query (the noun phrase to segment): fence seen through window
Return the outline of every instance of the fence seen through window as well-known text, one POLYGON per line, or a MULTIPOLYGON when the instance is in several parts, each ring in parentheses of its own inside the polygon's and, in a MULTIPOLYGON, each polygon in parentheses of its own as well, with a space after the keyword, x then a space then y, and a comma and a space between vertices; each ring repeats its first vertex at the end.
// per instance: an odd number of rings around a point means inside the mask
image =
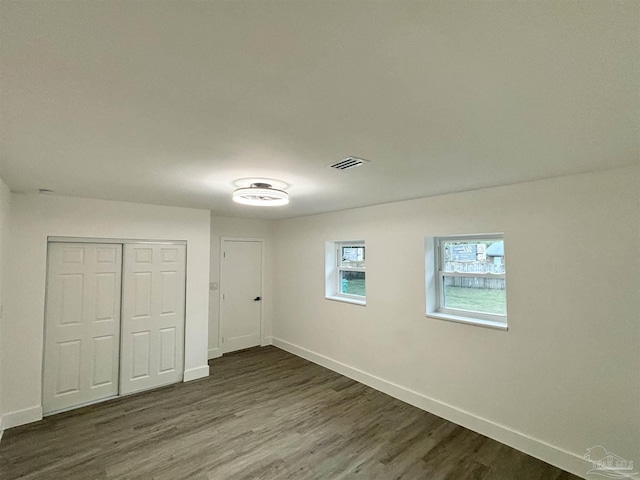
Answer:
POLYGON ((438 272, 439 282, 439 310, 445 313, 473 312, 490 315, 506 315, 506 270, 505 265, 504 242, 501 236, 492 236, 488 238, 444 237, 439 238, 438 272))

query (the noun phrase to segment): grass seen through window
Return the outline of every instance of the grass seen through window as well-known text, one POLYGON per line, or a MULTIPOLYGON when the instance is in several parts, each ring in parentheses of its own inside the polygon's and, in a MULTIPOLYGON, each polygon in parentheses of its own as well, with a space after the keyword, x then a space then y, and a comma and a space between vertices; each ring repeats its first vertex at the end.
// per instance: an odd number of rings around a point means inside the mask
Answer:
POLYGON ((468 288, 453 286, 445 286, 444 296, 446 308, 465 310, 495 314, 506 314, 506 296, 505 289, 468 288))
POLYGON ((341 289, 341 293, 362 296, 366 296, 366 291, 365 280, 363 277, 362 279, 344 280, 343 281, 341 289))

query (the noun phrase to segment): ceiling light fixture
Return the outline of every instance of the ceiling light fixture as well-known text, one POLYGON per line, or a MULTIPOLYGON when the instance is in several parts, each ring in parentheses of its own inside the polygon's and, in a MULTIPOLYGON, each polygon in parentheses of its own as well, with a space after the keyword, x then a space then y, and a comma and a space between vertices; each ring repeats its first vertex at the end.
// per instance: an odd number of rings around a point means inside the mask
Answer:
POLYGON ((241 204, 257 206, 281 206, 289 203, 289 198, 288 193, 282 190, 274 189, 270 183, 253 183, 248 187, 238 188, 233 193, 233 201, 241 204))

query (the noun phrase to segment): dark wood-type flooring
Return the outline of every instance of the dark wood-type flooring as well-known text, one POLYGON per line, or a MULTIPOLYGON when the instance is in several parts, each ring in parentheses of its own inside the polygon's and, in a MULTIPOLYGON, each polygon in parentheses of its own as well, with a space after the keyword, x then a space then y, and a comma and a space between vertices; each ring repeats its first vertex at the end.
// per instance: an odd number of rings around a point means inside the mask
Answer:
POLYGON ((574 480, 578 478, 504 445, 418 409, 331 371, 273 347, 263 347, 230 354, 210 362, 211 376, 205 379, 176 385, 48 417, 42 421, 6 431, 0 445, 0 479, 168 479, 222 480, 231 479, 324 479, 535 480, 574 480))

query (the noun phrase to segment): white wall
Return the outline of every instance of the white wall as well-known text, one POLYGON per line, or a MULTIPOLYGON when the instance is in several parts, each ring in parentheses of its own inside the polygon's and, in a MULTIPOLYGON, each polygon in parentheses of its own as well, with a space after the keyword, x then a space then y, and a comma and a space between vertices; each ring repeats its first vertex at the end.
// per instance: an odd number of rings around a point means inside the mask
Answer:
POLYGON ((41 394, 47 236, 60 236, 166 240, 184 240, 188 241, 185 346, 185 380, 208 375, 207 355, 209 255, 210 216, 209 211, 56 196, 12 194, 11 201, 9 251, 5 297, 4 334, 1 357, 4 364, 3 385, 3 402, 5 413, 5 428, 36 420, 41 417, 41 394))
POLYGON ((280 221, 275 224, 275 277, 274 344, 325 365, 584 477, 589 466, 581 459, 587 448, 600 445, 624 458, 640 464, 640 320, 640 167, 633 167, 428 198, 280 221), (504 231, 508 274, 508 332, 425 317, 424 266, 424 236, 504 231), (364 238, 367 249, 367 306, 357 306, 324 299, 324 241, 364 238))
MULTIPOLYGON (((266 343, 270 341, 272 329, 273 294, 273 266, 272 259, 273 246, 272 221, 256 219, 233 218, 211 215, 211 246, 210 257, 211 261, 210 270, 211 281, 220 284, 220 250, 222 237, 257 238, 264 239, 264 264, 265 268, 264 275, 262 310, 266 343)), ((209 324, 209 358, 215 358, 221 355, 221 350, 219 340, 219 325, 220 289, 210 291, 209 324)))
MULTIPOLYGON (((2 315, 5 295, 3 285, 6 279, 5 259, 6 251, 6 246, 8 235, 8 221, 10 202, 10 191, 0 177, 0 349, 2 346, 2 342, 4 326, 4 315, 2 315)), ((0 350, 0 438, 2 437, 3 427, 3 415, 4 411, 2 399, 2 393, 4 388, 2 376, 2 369, 3 365, 2 356, 0 350)))

